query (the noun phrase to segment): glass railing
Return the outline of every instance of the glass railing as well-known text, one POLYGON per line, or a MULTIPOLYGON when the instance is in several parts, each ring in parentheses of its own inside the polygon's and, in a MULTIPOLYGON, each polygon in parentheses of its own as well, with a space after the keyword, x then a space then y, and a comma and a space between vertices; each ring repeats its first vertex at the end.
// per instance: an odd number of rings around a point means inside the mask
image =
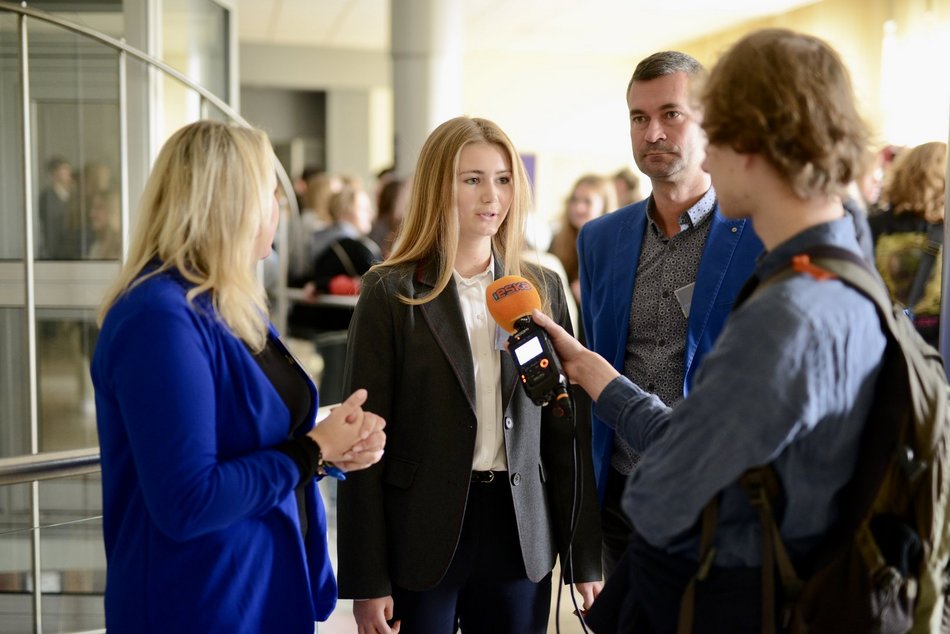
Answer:
POLYGON ((98 450, 86 449, 0 459, 0 606, 0 622, 5 633, 104 631, 103 598, 105 582, 105 558, 102 544, 101 493, 98 450))
MULTIPOLYGON (((121 3, 104 3, 119 8, 111 34, 20 3, 0 1, 0 385, 0 567, 0 630, 3 634, 104 632, 103 598, 105 579, 100 479, 94 403, 88 367, 97 334, 94 317, 101 294, 116 275, 127 250, 132 200, 143 184, 150 152, 175 127, 201 117, 248 123, 218 95, 165 62, 132 47, 115 34, 123 33, 121 3), (71 157, 66 169, 56 162, 59 155, 71 157)), ((286 260, 279 259, 278 283, 274 291, 273 320, 283 332, 287 315, 286 260)), ((285 217, 297 217, 296 199, 285 169, 277 162, 275 168, 286 199, 285 217)), ((286 245, 286 223, 281 223, 279 242, 286 245)))
MULTIPOLYGON (((102 538, 102 506, 99 449, 79 449, 0 459, 0 632, 7 634, 29 634, 35 632, 86 634, 105 631, 103 600, 105 588, 106 564, 102 538)), ((330 543, 335 561, 335 481, 328 479, 320 484, 330 519, 330 543)), ((317 418, 321 421, 335 405, 320 407, 317 418)))

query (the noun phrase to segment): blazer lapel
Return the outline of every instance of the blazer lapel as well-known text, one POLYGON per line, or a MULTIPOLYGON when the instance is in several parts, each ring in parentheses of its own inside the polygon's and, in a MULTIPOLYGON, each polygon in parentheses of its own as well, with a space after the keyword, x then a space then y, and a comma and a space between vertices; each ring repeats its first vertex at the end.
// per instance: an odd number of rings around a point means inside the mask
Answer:
MULTIPOLYGON (((437 344, 444 354, 465 394, 473 413, 476 411, 475 398, 475 382, 471 351, 467 329, 461 313, 457 289, 454 281, 450 280, 445 289, 433 300, 420 305, 420 310, 437 344)), ((415 283, 416 296, 428 294, 434 288, 438 272, 433 262, 417 268, 415 283)))
MULTIPOLYGON (((503 348, 503 344, 509 334, 496 324, 496 335, 495 340, 499 350, 501 369, 502 412, 507 411, 508 405, 514 392, 518 378, 516 368, 509 352, 503 348)), ((496 280, 504 276, 504 264, 496 253, 494 255, 494 279, 496 280)))
POLYGON ((615 327, 617 347, 613 359, 614 367, 622 372, 627 340, 629 336, 629 324, 634 286, 646 223, 646 201, 636 207, 624 222, 622 227, 615 235, 613 252, 616 256, 612 270, 613 271, 611 288, 616 290, 613 294, 615 327))
POLYGON ((709 315, 716 305, 723 279, 727 272, 743 230, 747 229, 744 220, 730 220, 720 215, 718 202, 715 207, 709 234, 699 266, 687 326, 687 334, 684 358, 684 378, 688 375, 700 341, 709 319, 709 315))

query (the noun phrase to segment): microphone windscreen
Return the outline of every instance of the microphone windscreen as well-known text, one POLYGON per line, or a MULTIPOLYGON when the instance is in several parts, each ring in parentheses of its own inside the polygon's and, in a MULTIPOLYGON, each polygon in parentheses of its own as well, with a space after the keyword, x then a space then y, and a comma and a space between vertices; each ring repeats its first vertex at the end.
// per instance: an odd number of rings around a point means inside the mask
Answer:
POLYGON ((489 285, 486 292, 486 301, 489 311, 496 322, 505 330, 510 333, 515 333, 515 322, 522 317, 529 316, 535 308, 540 309, 541 305, 540 297, 535 287, 525 278, 518 276, 506 276, 496 280, 489 285))

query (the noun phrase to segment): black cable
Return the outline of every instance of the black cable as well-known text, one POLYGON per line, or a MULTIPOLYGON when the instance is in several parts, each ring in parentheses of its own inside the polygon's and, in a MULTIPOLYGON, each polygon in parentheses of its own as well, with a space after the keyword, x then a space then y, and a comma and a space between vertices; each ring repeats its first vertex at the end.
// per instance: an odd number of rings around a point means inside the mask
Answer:
POLYGON ((564 584, 565 564, 570 574, 571 584, 570 595, 575 611, 584 633, 589 634, 581 607, 577 605, 577 600, 574 590, 574 578, 572 548, 579 522, 580 507, 583 501, 583 472, 579 467, 579 459, 580 449, 577 435, 576 410, 573 394, 569 392, 572 435, 572 459, 574 488, 572 498, 570 531, 565 563, 562 562, 559 579, 556 605, 557 609, 555 627, 556 633, 560 634, 560 605, 562 589, 564 584))

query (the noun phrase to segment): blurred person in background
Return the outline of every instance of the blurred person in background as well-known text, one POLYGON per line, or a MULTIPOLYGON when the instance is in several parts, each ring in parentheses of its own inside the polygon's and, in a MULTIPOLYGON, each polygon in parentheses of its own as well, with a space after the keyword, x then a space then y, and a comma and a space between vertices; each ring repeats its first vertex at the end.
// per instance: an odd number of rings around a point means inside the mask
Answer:
POLYGON ((299 217, 288 225, 288 238, 290 250, 288 272, 288 286, 300 288, 313 278, 313 265, 316 255, 313 240, 318 233, 328 228, 333 223, 329 211, 329 198, 336 192, 342 189, 343 183, 340 177, 321 171, 311 174, 307 181, 299 211, 299 217))
POLYGON ((610 179, 599 175, 589 174, 579 178, 573 185, 562 212, 559 229, 552 238, 550 252, 557 256, 565 268, 571 288, 574 301, 580 302, 580 285, 578 268, 577 239, 582 227, 591 220, 617 209, 616 191, 610 179))
POLYGON ((304 197, 308 189, 308 182, 311 177, 323 171, 322 169, 314 165, 306 165, 303 169, 298 177, 293 180, 293 188, 296 198, 298 209, 303 209, 304 205, 304 197))
POLYGON ((47 165, 48 184, 40 194, 38 204, 39 230, 38 234, 37 257, 41 259, 60 259, 66 256, 65 247, 67 224, 71 207, 75 205, 74 197, 76 185, 71 164, 64 157, 56 156, 48 160, 47 165))
POLYGON ((876 265, 893 299, 909 311, 917 329, 932 346, 939 347, 939 326, 942 280, 942 255, 947 163, 947 143, 931 142, 903 151, 893 164, 881 194, 881 212, 869 219, 873 238, 876 265))
POLYGON ((628 167, 624 167, 616 172, 613 176, 613 182, 617 196, 618 207, 624 207, 642 199, 640 188, 640 178, 628 167))
POLYGON ((407 195, 408 181, 392 178, 381 187, 377 200, 377 214, 371 230, 369 236, 379 247, 384 258, 388 257, 391 252, 393 243, 398 232, 405 210, 407 195))
POLYGON ((118 259, 121 254, 120 197, 117 191, 98 193, 91 199, 88 213, 91 238, 91 243, 87 255, 87 259, 100 260, 118 259))

